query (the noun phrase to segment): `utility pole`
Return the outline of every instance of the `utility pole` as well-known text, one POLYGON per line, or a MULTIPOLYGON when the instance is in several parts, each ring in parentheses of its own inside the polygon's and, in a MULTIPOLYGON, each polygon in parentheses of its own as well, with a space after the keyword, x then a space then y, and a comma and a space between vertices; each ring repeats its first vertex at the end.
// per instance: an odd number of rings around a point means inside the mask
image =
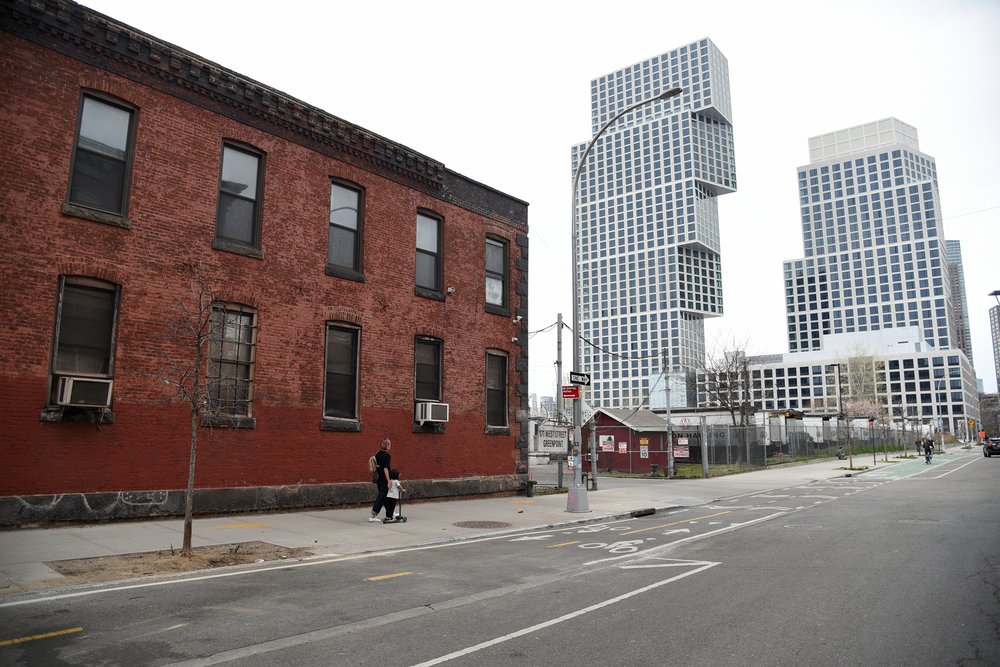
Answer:
POLYGON ((671 420, 671 395, 670 378, 667 369, 667 353, 664 349, 662 353, 663 359, 663 375, 665 382, 666 411, 667 431, 667 475, 668 479, 675 479, 675 464, 671 420))
POLYGON ((562 379, 563 375, 562 370, 562 335, 563 323, 562 314, 558 312, 557 319, 557 337, 556 384, 556 412, 560 423, 563 423, 564 407, 564 400, 562 397, 562 379))

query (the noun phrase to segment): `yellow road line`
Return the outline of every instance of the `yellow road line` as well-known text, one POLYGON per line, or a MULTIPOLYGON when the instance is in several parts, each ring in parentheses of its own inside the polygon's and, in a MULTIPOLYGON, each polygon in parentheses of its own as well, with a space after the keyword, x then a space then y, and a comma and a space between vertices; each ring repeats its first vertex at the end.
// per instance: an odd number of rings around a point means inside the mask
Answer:
POLYGON ((82 627, 76 627, 63 630, 56 631, 11 639, 7 640, 0 640, 0 646, 7 646, 35 640, 50 638, 84 631, 82 627))
POLYGON ((401 572, 397 573, 382 575, 366 578, 365 581, 380 581, 400 577, 410 575, 413 573, 411 572, 401 572))
POLYGON ((570 541, 562 543, 549 546, 548 548, 555 548, 576 544, 582 541, 580 540, 573 540, 575 541, 570 541))
POLYGON ((671 526, 720 516, 731 513, 729 510, 701 517, 690 518, 686 518, 682 520, 635 530, 621 533, 621 535, 630 535, 671 526))

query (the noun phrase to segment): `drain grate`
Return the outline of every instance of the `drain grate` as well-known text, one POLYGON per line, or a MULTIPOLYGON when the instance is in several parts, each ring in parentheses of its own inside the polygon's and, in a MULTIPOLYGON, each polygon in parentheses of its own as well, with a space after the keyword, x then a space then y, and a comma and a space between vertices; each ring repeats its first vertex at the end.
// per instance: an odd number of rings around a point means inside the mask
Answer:
POLYGON ((511 523, 496 521, 463 521, 452 524, 457 527, 466 528, 489 529, 512 527, 511 523))

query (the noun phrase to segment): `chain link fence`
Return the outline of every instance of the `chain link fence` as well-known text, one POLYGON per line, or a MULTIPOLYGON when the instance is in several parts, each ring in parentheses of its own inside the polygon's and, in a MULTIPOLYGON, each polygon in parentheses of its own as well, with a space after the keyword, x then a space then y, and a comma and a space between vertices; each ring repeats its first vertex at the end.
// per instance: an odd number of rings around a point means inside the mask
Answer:
MULTIPOLYGON (((822 426, 807 426, 799 422, 782 420, 779 424, 776 419, 774 424, 750 426, 711 425, 704 428, 678 428, 673 431, 674 457, 675 468, 680 476, 701 476, 703 468, 702 437, 707 438, 706 452, 710 475, 748 471, 789 462, 836 457, 840 451, 845 456, 875 453, 886 456, 916 451, 915 441, 919 436, 915 431, 879 425, 851 426, 824 421, 822 426)), ((658 476, 665 476, 668 465, 668 452, 664 442, 663 447, 653 446, 642 448, 598 452, 597 468, 600 474, 619 473, 658 476)))

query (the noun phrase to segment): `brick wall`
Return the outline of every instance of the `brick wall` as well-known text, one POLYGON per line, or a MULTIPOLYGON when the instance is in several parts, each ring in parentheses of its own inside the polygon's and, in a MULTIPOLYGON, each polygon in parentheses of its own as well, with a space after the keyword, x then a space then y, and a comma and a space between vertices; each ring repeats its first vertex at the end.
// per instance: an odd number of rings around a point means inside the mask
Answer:
POLYGON ((228 299, 258 308, 253 429, 200 428, 196 486, 204 488, 357 482, 367 478, 365 461, 384 435, 393 439, 393 458, 408 479, 511 475, 526 455, 517 414, 527 382, 525 349, 510 339, 526 330, 526 224, 489 211, 472 211, 427 188, 418 188, 363 161, 340 159, 233 118, 232 110, 203 99, 196 105, 148 84, 139 73, 133 80, 0 31, 0 181, 3 185, 0 278, 0 404, 6 407, 0 434, 0 496, 181 488, 185 487, 191 416, 160 381, 165 325, 192 286, 192 267, 200 266, 208 283, 228 299), (114 423, 43 423, 59 274, 99 276, 122 285, 115 356, 114 423), (129 229, 62 214, 81 93, 85 89, 111 94, 139 109, 128 211, 129 229), (212 249, 222 140, 242 141, 265 154, 260 259, 212 249), (327 320, 351 321, 361 326, 360 432, 321 431, 325 324, 327 320), (349 180, 365 190, 364 283, 325 275, 330 178, 349 180), (445 433, 413 433, 413 340, 424 333, 444 341, 443 400, 452 407, 445 433), (455 292, 442 301, 414 296, 415 215, 419 207, 443 216, 444 284, 455 292), (512 313, 525 316, 521 326, 484 308, 484 243, 487 232, 509 239, 512 313), (509 435, 485 434, 485 352, 489 347, 509 352, 509 435))

